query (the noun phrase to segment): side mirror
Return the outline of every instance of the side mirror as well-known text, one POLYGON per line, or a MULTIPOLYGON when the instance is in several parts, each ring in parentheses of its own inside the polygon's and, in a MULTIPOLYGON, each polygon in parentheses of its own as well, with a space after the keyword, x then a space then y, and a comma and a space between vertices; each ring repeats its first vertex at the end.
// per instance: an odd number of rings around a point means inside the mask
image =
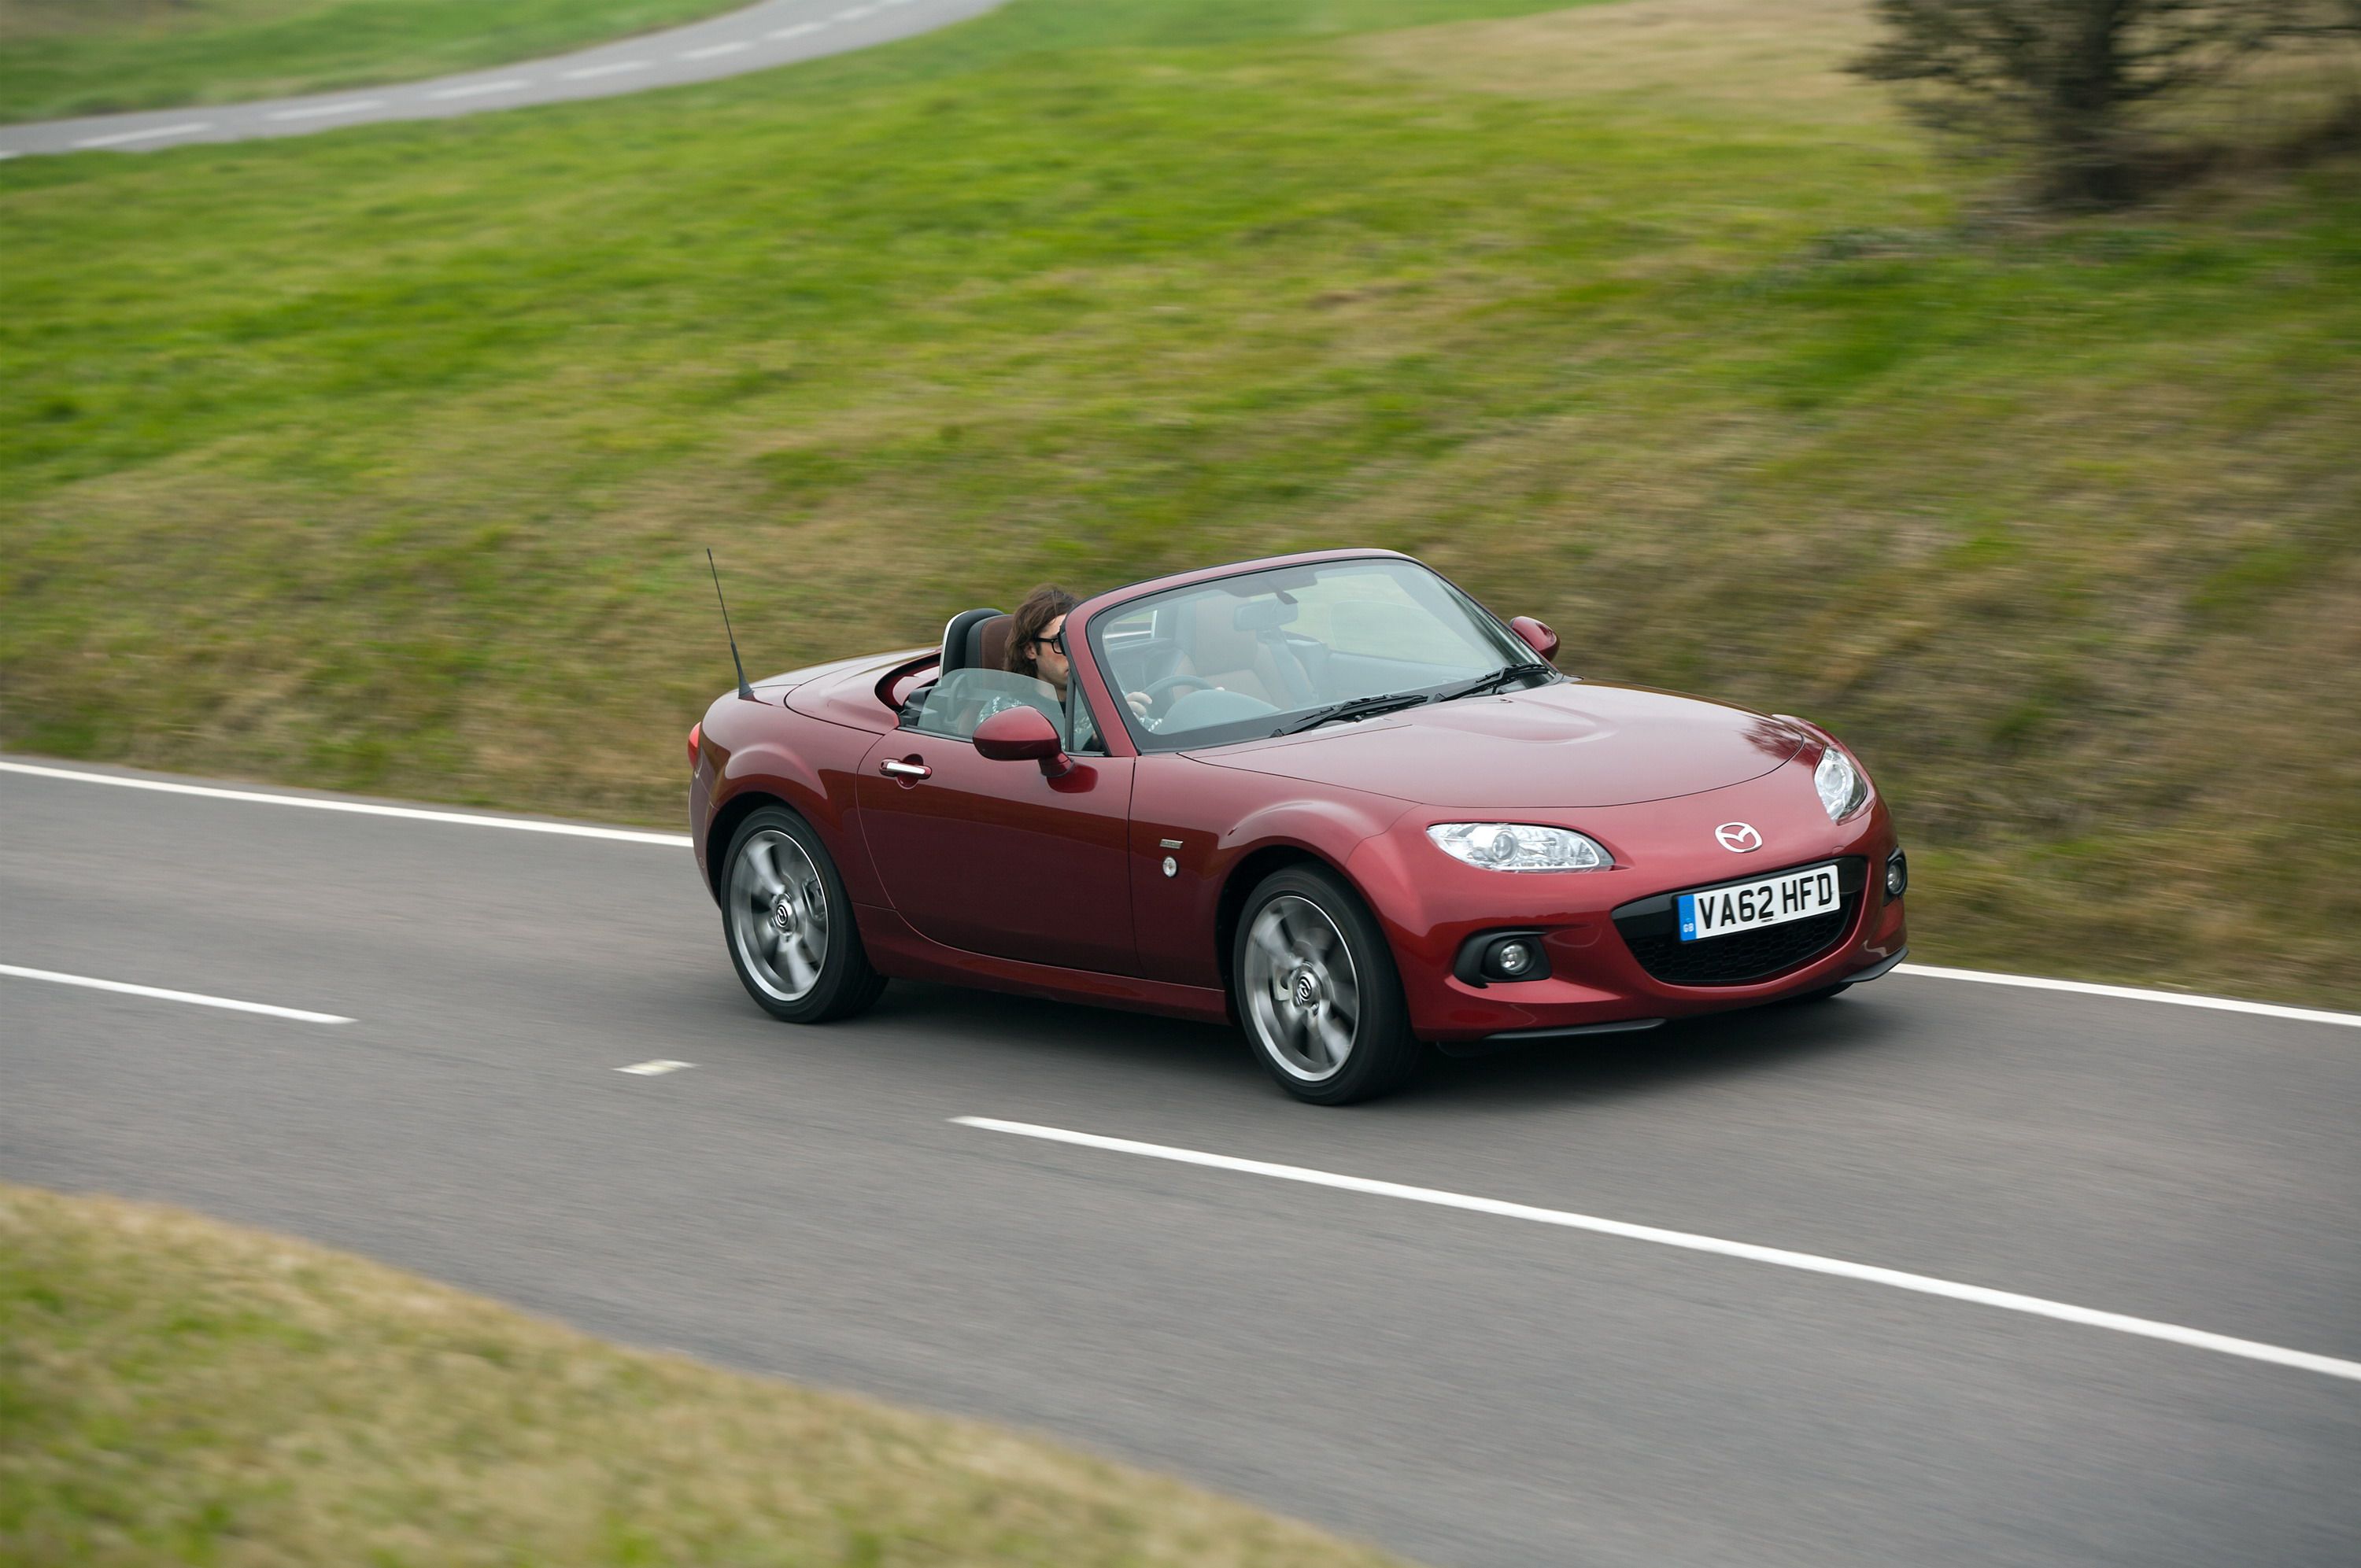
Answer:
POLYGON ((1532 617, 1521 616, 1510 621, 1510 626, 1543 660, 1552 660, 1559 648, 1559 638, 1546 624, 1532 617))
POLYGON ((1045 776, 1057 777, 1071 770, 1071 763, 1063 752, 1061 740, 1050 720, 1037 708, 1023 705, 989 715, 977 726, 972 738, 979 754, 987 760, 1011 762, 1038 761, 1045 776))

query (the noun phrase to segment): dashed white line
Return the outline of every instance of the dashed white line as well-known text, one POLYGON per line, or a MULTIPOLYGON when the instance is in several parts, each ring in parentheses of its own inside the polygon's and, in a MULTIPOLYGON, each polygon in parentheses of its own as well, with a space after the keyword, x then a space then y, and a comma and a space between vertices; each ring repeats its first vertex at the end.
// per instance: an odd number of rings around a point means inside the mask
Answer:
POLYGON ((692 840, 688 836, 610 828, 577 824, 490 817, 368 803, 296 796, 82 772, 0 761, 0 772, 218 799, 442 823, 456 826, 492 828, 677 848, 690 847, 692 840))
POLYGON ((835 23, 856 21, 873 14, 880 7, 873 5, 852 6, 835 14, 829 19, 835 23))
POLYGON ((124 132, 80 140, 71 145, 78 149, 107 148, 196 133, 211 128, 212 122, 189 122, 148 129, 124 132))
POLYGON ((692 1068, 697 1064, 683 1061, 660 1058, 618 1068, 613 1070, 628 1074, 644 1076, 657 1076, 692 1068))
POLYGON ((387 101, 381 98, 369 98, 273 111, 267 117, 275 121, 293 121, 364 112, 383 106, 387 101))
POLYGON ((1864 1282, 2137 1336, 2361 1382, 2361 1363, 2028 1296, 1822 1256, 1465 1194, 1034 1124, 971 1116, 950 1118, 958 1124, 1015 1135, 1558 1226, 1864 1282))
POLYGON ((643 60, 630 60, 581 68, 563 72, 567 80, 588 80, 646 69, 650 62, 643 60))
POLYGON ((522 89, 533 85, 530 79, 516 78, 445 88, 431 92, 425 95, 430 99, 441 101, 460 99, 522 89))
POLYGON ((324 1025, 343 1025, 356 1021, 348 1017, 203 994, 16 966, 0 964, 0 975, 158 1000, 163 1000, 324 1025))
POLYGON ((769 40, 784 41, 815 33, 825 29, 827 24, 819 22, 805 22, 770 31, 765 36, 769 40))
POLYGON ((676 58, 683 60, 699 60, 719 57, 744 50, 752 46, 748 41, 739 40, 716 44, 683 51, 676 58))

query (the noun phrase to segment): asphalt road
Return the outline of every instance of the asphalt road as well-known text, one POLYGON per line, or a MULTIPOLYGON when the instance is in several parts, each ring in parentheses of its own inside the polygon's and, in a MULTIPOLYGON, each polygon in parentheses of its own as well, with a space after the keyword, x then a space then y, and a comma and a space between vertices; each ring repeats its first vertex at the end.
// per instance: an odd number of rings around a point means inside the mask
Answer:
POLYGON ((1286 1101, 1224 1030, 906 984, 853 1025, 802 1032, 771 1023, 739 991, 686 850, 163 794, 0 772, 0 962, 349 1016, 328 1025, 0 976, 0 1174, 18 1181, 166 1200, 365 1253, 624 1340, 1044 1431, 1446 1564, 2348 1564, 2361 1537, 2361 1381, 1852 1280, 1505 1218, 978 1130, 950 1117, 996 1117, 1502 1199, 1932 1275, 2351 1360, 2361 1357, 2361 1029, 1897 974, 1828 1003, 1440 1067, 1409 1094, 1341 1113, 1286 1101), (655 1058, 696 1064, 660 1077, 615 1070, 655 1058))
POLYGON ((697 24, 640 36, 565 55, 419 82, 229 105, 206 105, 0 126, 0 159, 91 150, 137 152, 191 144, 298 136, 376 121, 442 118, 540 104, 609 96, 741 74, 910 37, 994 9, 1001 0, 766 0, 697 24))

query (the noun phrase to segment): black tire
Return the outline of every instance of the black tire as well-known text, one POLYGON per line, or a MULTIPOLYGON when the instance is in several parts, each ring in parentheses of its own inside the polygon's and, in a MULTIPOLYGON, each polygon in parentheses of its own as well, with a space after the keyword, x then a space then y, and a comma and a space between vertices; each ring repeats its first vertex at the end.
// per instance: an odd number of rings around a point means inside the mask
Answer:
POLYGON ((852 1016, 871 1006, 885 983, 866 958, 843 883, 819 837, 801 817, 785 808, 765 806, 752 813, 739 828, 723 865, 720 883, 725 947, 746 991, 768 1014, 789 1023, 815 1024, 852 1016))
POLYGON ((1255 887, 1240 914, 1232 953, 1233 996, 1240 1024, 1253 1052, 1286 1092, 1310 1103, 1341 1105, 1380 1096, 1406 1083, 1425 1057, 1424 1047, 1412 1036, 1397 970, 1380 927, 1351 887, 1325 867, 1304 864, 1281 869, 1255 887))

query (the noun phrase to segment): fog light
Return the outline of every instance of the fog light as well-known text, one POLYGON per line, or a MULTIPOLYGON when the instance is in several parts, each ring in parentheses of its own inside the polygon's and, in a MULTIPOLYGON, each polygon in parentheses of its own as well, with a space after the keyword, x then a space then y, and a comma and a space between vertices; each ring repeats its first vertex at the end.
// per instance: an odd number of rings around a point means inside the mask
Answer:
POLYGON ((1471 946, 1469 956, 1477 959, 1470 970, 1461 976, 1480 983, 1484 981, 1534 981, 1548 978, 1551 970, 1538 941, 1539 933, 1526 932, 1498 935, 1471 946))
POLYGON ((1474 933, 1464 940, 1453 960, 1452 976, 1464 983, 1478 987, 1496 982, 1543 981, 1551 977, 1552 968, 1542 931, 1527 928, 1474 933))
POLYGON ((1888 899, 1900 898, 1906 890, 1908 880, 1906 855, 1898 848, 1888 859, 1885 868, 1885 890, 1888 899))

